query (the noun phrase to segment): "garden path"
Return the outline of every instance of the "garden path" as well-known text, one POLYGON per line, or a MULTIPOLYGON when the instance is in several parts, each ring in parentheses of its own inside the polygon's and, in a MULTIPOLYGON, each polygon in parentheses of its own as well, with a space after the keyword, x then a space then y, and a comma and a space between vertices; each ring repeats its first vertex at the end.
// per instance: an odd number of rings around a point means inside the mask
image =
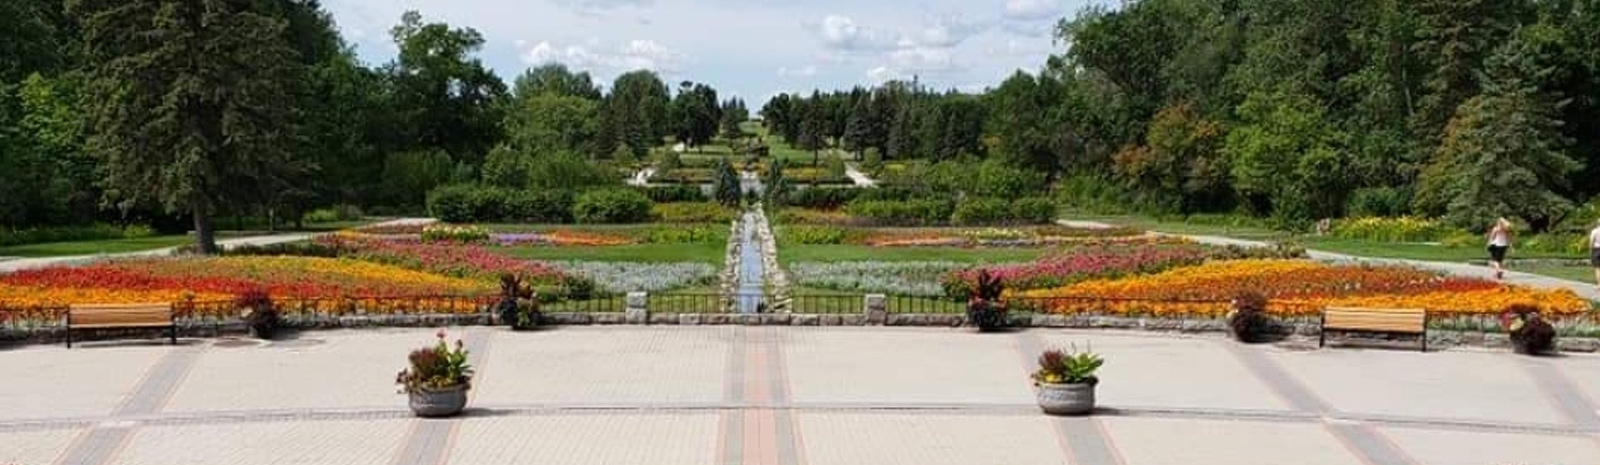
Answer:
MULTIPOLYGON (((1307 249, 1307 254, 1314 260, 1342 263, 1360 263, 1407 266, 1437 271, 1459 276, 1487 279, 1494 279, 1494 270, 1490 267, 1463 263, 1359 256, 1307 249)), ((1600 302, 1600 293, 1594 284, 1508 270, 1503 280, 1507 283, 1547 289, 1567 289, 1588 300, 1600 302)), ((1240 246, 1245 247, 1265 247, 1271 245, 1266 242, 1208 235, 1174 234, 1152 231, 1157 234, 1187 238, 1203 244, 1240 246)), ((1058 223, 1069 227, 1108 228, 1113 225, 1094 221, 1059 220, 1058 223)))
POLYGON ((0 372, 14 374, 0 388, 0 463, 32 464, 436 464, 1057 465, 1379 465, 1600 464, 1599 355, 1578 353, 1557 357, 1522 357, 1505 350, 1447 349, 1428 352, 1350 349, 1302 350, 1272 345, 1240 345, 1216 335, 1176 335, 1146 332, 1044 329, 982 334, 964 328, 728 326, 590 326, 517 333, 501 327, 452 328, 449 335, 464 339, 477 370, 466 414, 447 420, 414 419, 391 383, 408 350, 433 339, 434 328, 305 331, 271 343, 240 339, 182 339, 177 346, 126 341, 24 346, 0 350, 0 372), (1041 349, 1074 345, 1104 356, 1097 396, 1101 409, 1089 417, 1047 417, 1038 412, 1027 377, 1041 349))
MULTIPOLYGON (((157 249, 123 253, 13 259, 0 262, 0 273, 53 266, 83 264, 118 258, 169 256, 178 247, 168 247, 157 249)), ((314 236, 314 233, 287 233, 224 239, 217 240, 218 247, 229 248, 249 245, 262 246, 307 240, 314 236)), ((431 218, 402 218, 380 222, 375 225, 427 224, 438 221, 431 218)))

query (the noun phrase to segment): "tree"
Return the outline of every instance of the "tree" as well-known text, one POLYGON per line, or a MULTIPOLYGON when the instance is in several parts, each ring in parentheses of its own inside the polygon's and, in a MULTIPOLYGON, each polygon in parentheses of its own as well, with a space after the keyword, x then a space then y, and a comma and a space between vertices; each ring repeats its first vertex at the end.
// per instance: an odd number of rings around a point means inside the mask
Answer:
POLYGON ((680 86, 677 96, 672 105, 673 123, 677 139, 691 147, 698 147, 708 142, 716 135, 721 118, 721 110, 715 89, 705 85, 684 81, 680 86))
POLYGON ((644 158, 651 147, 659 144, 662 137, 672 134, 671 126, 668 119, 670 102, 666 86, 654 72, 641 70, 622 74, 617 77, 612 86, 605 110, 611 133, 615 134, 619 145, 625 145, 632 150, 636 158, 644 158))
POLYGON ((295 77, 295 53, 282 38, 285 22, 263 14, 256 3, 221 0, 78 0, 72 5, 83 21, 85 39, 95 64, 88 78, 90 134, 88 149, 103 159, 109 195, 125 206, 153 202, 172 212, 184 211, 193 216, 198 248, 203 254, 217 251, 210 215, 220 206, 235 202, 248 204, 279 185, 283 167, 292 165, 289 137, 294 134, 295 120, 283 103, 291 100, 289 81, 295 77))
POLYGON ((1554 116, 1562 103, 1538 91, 1537 82, 1553 70, 1538 65, 1533 59, 1533 50, 1523 40, 1514 40, 1501 46, 1487 59, 1483 93, 1463 103, 1445 129, 1443 142, 1436 151, 1432 162, 1422 174, 1417 199, 1419 210, 1442 215, 1453 223, 1465 227, 1481 227, 1496 216, 1523 218, 1535 231, 1544 231, 1565 216, 1572 204, 1559 193, 1568 185, 1566 176, 1582 167, 1563 151, 1568 141, 1561 132, 1561 121, 1554 116))
POLYGON ((474 55, 482 48, 485 39, 472 28, 453 28, 445 23, 424 23, 421 14, 409 10, 390 32, 399 52, 394 62, 387 65, 385 74, 393 85, 392 108, 400 122, 398 129, 404 137, 398 150, 438 148, 446 150, 453 158, 478 165, 489 149, 501 141, 502 101, 506 96, 506 85, 474 55))
POLYGON ((535 153, 558 151, 586 152, 599 130, 600 121, 599 117, 600 107, 597 102, 581 97, 551 93, 519 94, 514 100, 514 106, 507 111, 505 126, 508 142, 520 150, 535 153))
POLYGON ((783 173, 783 161, 774 159, 769 162, 767 173, 762 182, 764 190, 763 194, 763 198, 768 205, 776 207, 782 205, 792 189, 783 173))
POLYGON ((1147 144, 1126 149, 1116 154, 1114 170, 1127 184, 1132 192, 1148 205, 1188 213, 1223 203, 1229 197, 1226 161, 1222 159, 1220 150, 1225 133, 1219 123, 1201 118, 1192 102, 1181 102, 1159 111, 1146 133, 1147 144))
POLYGON ((1324 170, 1329 162, 1337 165, 1341 156, 1336 144, 1342 138, 1325 118, 1323 111, 1312 98, 1297 94, 1255 92, 1239 108, 1240 124, 1229 131, 1223 147, 1234 185, 1255 212, 1272 214, 1284 221, 1297 222, 1337 215, 1347 192, 1347 181, 1340 170, 1324 170))
POLYGON ((565 65, 553 63, 529 69, 515 79, 513 86, 513 94, 519 99, 541 94, 553 94, 558 96, 575 97, 598 102, 602 96, 600 89, 593 84, 591 76, 586 72, 572 73, 565 65))
POLYGON ((734 98, 724 103, 721 109, 721 119, 720 123, 721 137, 731 143, 737 141, 745 136, 741 125, 749 119, 749 113, 742 99, 734 98))
POLYGON ((800 130, 797 142, 799 148, 813 153, 814 157, 813 166, 818 165, 820 160, 820 151, 825 144, 827 125, 826 109, 818 93, 814 93, 812 97, 801 104, 800 121, 800 130))
POLYGON ((743 197, 740 178, 726 158, 722 158, 717 161, 714 169, 713 184, 713 190, 715 199, 724 206, 733 207, 740 205, 743 197))
POLYGON ((843 138, 845 149, 859 156, 862 151, 871 146, 871 112, 870 99, 863 98, 853 107, 848 118, 843 138))

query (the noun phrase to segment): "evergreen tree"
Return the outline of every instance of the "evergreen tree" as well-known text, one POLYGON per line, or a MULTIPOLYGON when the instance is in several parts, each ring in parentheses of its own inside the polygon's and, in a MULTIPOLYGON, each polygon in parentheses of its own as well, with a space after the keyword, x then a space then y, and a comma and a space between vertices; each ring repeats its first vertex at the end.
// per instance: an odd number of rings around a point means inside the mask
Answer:
POLYGON ((714 182, 713 191, 715 199, 724 206, 731 207, 739 206, 743 198, 741 182, 738 173, 733 169, 732 165, 725 157, 717 161, 714 170, 714 182))
POLYGON ((1533 59, 1534 52, 1526 41, 1514 40, 1501 46, 1487 59, 1483 93, 1463 103, 1446 128, 1443 142, 1436 151, 1432 162, 1422 175, 1417 201, 1419 208, 1427 212, 1443 215, 1453 223, 1465 227, 1481 227, 1497 216, 1522 218, 1536 231, 1546 230, 1569 211, 1572 203, 1560 194, 1568 185, 1566 176, 1580 169, 1582 165, 1564 153, 1568 140, 1561 132, 1561 123, 1555 112, 1564 104, 1553 96, 1541 92, 1535 84, 1554 70, 1540 67, 1533 59))
POLYGON ((103 158, 108 194, 125 206, 155 202, 171 212, 186 212, 193 217, 198 248, 203 254, 216 251, 211 215, 222 205, 252 202, 281 184, 283 167, 292 165, 290 148, 296 120, 286 102, 291 101, 290 81, 295 78, 296 55, 283 38, 285 22, 261 13, 259 3, 219 0, 79 0, 72 5, 83 22, 85 41, 95 65, 89 76, 90 150, 103 158))
POLYGON ((791 190, 792 189, 783 173, 783 163, 779 160, 774 159, 769 162, 767 173, 763 181, 763 197, 768 206, 782 206, 791 190))

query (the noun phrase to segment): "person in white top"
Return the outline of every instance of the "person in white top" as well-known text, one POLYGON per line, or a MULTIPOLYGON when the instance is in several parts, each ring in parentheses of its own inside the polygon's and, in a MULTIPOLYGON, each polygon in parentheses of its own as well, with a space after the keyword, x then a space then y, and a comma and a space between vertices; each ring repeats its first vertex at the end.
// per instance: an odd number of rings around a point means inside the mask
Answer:
POLYGON ((1590 261, 1591 265, 1594 269, 1597 289, 1600 289, 1600 221, 1596 226, 1589 234, 1590 252, 1590 261))
POLYGON ((1497 219, 1486 235, 1488 242, 1487 248, 1491 259, 1491 264, 1495 271, 1495 279, 1503 279, 1505 269, 1504 262, 1506 255, 1512 241, 1512 225, 1510 221, 1502 217, 1497 219))

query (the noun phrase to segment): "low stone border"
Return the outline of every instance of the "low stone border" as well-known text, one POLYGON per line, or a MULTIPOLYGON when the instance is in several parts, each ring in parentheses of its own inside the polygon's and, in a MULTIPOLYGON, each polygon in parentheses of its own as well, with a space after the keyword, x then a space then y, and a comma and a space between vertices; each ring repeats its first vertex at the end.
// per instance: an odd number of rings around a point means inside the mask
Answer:
MULTIPOLYGON (((713 313, 650 313, 637 308, 628 312, 602 313, 544 313, 542 323, 548 325, 689 325, 812 326, 864 326, 881 324, 865 313, 826 314, 765 313, 761 314, 713 313)), ((1009 326, 1019 328, 1106 329, 1131 330, 1184 334, 1226 334, 1227 327, 1224 319, 1181 319, 1092 315, 1027 314, 1010 316, 1009 326)), ((284 327, 305 330, 392 327, 482 326, 499 324, 494 314, 474 314, 289 316, 284 327)), ((1511 347, 1507 334, 1431 329, 1427 332, 1429 347, 1479 347, 1500 349, 1511 347)), ((882 326, 961 328, 966 322, 963 314, 882 314, 882 326)), ((180 337, 203 338, 246 333, 243 322, 191 319, 178 321, 180 337)), ((29 329, 0 329, 0 341, 43 343, 63 343, 65 332, 59 325, 29 329)), ((1321 329, 1314 318, 1285 322, 1282 344, 1296 346, 1315 345, 1321 329)), ((1558 338, 1558 349, 1565 352, 1600 352, 1600 338, 1565 336, 1558 338)), ((1333 337, 1332 342, 1355 340, 1333 337)), ((141 330, 126 330, 131 334, 141 330)))

